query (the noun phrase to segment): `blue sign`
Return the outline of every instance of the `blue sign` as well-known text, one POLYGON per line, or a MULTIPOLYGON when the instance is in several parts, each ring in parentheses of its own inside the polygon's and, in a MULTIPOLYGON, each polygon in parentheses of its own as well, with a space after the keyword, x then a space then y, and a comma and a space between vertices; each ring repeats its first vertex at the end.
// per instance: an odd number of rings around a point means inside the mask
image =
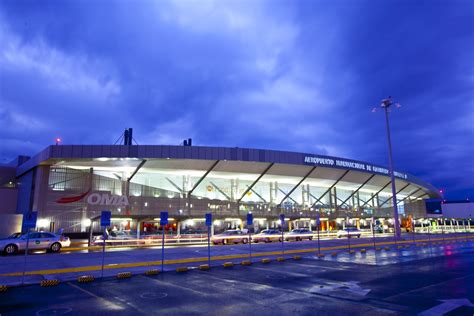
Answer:
POLYGON ((23 215, 23 228, 27 230, 36 228, 37 216, 38 213, 36 212, 28 212, 28 213, 23 215))
POLYGON ((284 214, 280 214, 280 219, 282 226, 284 224, 285 220, 285 215, 284 214))
POLYGON ((205 216, 205 220, 206 226, 212 226, 212 213, 206 213, 205 216))
POLYGON ((102 211, 101 214, 101 218, 100 222, 102 227, 107 227, 111 225, 111 211, 102 211))
POLYGON ((163 225, 169 224, 168 223, 168 213, 167 211, 164 211, 160 212, 160 224, 163 225))
POLYGON ((247 225, 253 225, 253 215, 252 213, 248 213, 247 216, 247 225))

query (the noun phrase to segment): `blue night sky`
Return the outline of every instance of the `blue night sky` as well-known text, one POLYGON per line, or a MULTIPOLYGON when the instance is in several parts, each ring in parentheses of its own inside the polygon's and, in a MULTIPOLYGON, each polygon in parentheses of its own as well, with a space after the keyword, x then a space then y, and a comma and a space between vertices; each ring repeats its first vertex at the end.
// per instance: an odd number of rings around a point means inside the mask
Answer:
POLYGON ((203 1, 125 1, 41 1, 1 0, 0 8, 0 162, 10 161, 20 154, 33 155, 61 136, 64 144, 113 144, 125 127, 132 127, 138 144, 178 144, 190 136, 194 144, 275 149, 333 155, 387 165, 387 153, 383 112, 370 112, 382 98, 392 95, 403 106, 391 113, 395 168, 415 175, 446 191, 446 197, 451 199, 474 198, 474 0, 417 1, 339 0, 317 1, 203 1))

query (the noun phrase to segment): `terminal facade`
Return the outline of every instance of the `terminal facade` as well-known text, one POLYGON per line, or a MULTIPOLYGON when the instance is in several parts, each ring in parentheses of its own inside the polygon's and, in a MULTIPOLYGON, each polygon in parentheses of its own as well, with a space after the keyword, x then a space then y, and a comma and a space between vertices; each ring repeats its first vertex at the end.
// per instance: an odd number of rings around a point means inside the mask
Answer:
MULTIPOLYGON (((341 158, 301 153, 256 149, 194 146, 128 145, 56 145, 47 147, 34 157, 19 157, 13 164, 0 168, 3 187, 11 187, 10 194, 1 193, 16 214, 38 211, 38 228, 54 232, 81 233, 100 230, 98 220, 103 209, 112 211, 114 229, 147 233, 159 230, 159 215, 161 211, 168 211, 172 219, 167 229, 176 233, 197 232, 204 230, 204 213, 213 213, 213 232, 233 228, 244 228, 246 214, 252 211, 256 230, 280 227, 279 215, 283 213, 289 220, 289 227, 308 227, 314 230, 316 217, 320 217, 320 230, 335 230, 345 226, 369 227, 373 218, 390 224, 390 217, 393 217, 390 176, 387 168, 364 162, 341 158)), ((430 184, 409 174, 397 171, 395 175, 399 211, 402 217, 422 218, 427 216, 423 200, 440 198, 439 192, 430 184)))

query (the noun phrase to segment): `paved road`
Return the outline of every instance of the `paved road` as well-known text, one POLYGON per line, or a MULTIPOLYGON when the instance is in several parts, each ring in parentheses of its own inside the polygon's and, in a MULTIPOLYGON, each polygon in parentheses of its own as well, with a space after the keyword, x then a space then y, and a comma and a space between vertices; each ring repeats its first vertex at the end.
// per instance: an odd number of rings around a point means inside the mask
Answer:
POLYGON ((365 265, 357 263, 305 258, 299 261, 273 262, 269 264, 255 263, 251 267, 237 266, 230 268, 215 267, 208 271, 193 270, 186 273, 167 272, 151 277, 141 275, 125 280, 106 279, 87 284, 80 284, 76 282, 65 282, 56 287, 44 288, 33 286, 14 288, 0 294, 0 315, 7 315, 208 315, 406 315, 415 315, 426 311, 428 315, 440 315, 444 313, 451 315, 474 315, 474 274, 472 270, 474 263, 474 254, 473 250, 458 254, 447 252, 445 256, 385 265, 365 265))
MULTIPOLYGON (((88 273, 97 277, 101 276, 101 271, 96 267, 102 264, 102 254, 95 252, 90 253, 68 253, 37 255, 31 255, 27 256, 26 271, 50 270, 47 272, 35 273, 35 275, 29 275, 23 280, 27 284, 38 283, 45 278, 57 278, 61 280, 71 280, 85 273, 84 271, 72 271, 72 268, 96 266, 88 273), (58 269, 70 269, 66 271, 55 271, 58 269)), ((105 260, 106 269, 103 275, 110 276, 120 271, 142 272, 150 268, 149 263, 155 268, 161 264, 161 248, 144 248, 124 251, 116 250, 106 253, 105 260), (115 266, 119 264, 128 264, 145 263, 140 266, 115 266)), ((423 258, 429 256, 443 255, 446 251, 457 252, 465 251, 474 245, 474 238, 469 242, 460 243, 456 246, 447 245, 447 247, 436 245, 422 249, 413 246, 411 250, 398 250, 392 244, 392 252, 384 251, 376 255, 369 253, 360 258, 364 263, 375 264, 388 264, 401 255, 405 261, 423 258)), ((188 261, 187 265, 196 266, 207 261, 207 247, 182 247, 165 249, 165 260, 170 261, 163 269, 168 270, 174 270, 179 263, 169 260, 178 260, 188 258, 195 258, 195 260, 188 261)), ((17 285, 23 281, 17 274, 23 271, 24 256, 19 255, 8 257, 0 257, 0 284, 17 285), (16 276, 1 276, 9 273, 17 273, 16 276)), ((249 245, 234 245, 230 246, 214 246, 210 251, 215 260, 211 264, 219 264, 230 259, 218 256, 238 255, 245 256, 249 253, 249 245)), ((287 255, 292 251, 304 251, 301 255, 314 256, 317 249, 317 240, 300 242, 286 242, 283 249, 287 255)), ((281 255, 282 249, 281 243, 264 244, 252 244, 252 252, 257 260, 264 252, 266 256, 273 257, 281 255), (274 255, 268 255, 271 251, 274 255)), ((328 254, 334 251, 347 251, 348 241, 343 239, 321 240, 322 252, 328 254)), ((351 239, 351 247, 356 249, 365 243, 367 249, 373 249, 371 238, 351 239)), ((377 243, 393 243, 392 238, 377 238, 377 243)), ((443 237, 461 241, 465 235, 459 236, 450 235, 443 237)), ((405 244, 412 244, 411 236, 405 236, 405 244)), ((417 235, 418 240, 428 240, 426 235, 417 235)), ((358 256, 347 257, 348 261, 357 261, 358 256)), ((436 236, 432 235, 430 239, 435 240, 436 236)), ((336 260, 345 260, 343 256, 336 260)))

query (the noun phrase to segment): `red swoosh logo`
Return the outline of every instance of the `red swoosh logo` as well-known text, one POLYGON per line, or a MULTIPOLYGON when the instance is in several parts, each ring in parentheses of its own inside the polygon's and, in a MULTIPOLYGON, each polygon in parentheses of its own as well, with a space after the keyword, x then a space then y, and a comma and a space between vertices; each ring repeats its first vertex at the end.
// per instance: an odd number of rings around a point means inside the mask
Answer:
POLYGON ((88 191, 78 196, 68 197, 64 197, 57 200, 56 203, 62 204, 73 203, 79 201, 85 197, 86 195, 90 193, 91 189, 88 190, 88 191))

